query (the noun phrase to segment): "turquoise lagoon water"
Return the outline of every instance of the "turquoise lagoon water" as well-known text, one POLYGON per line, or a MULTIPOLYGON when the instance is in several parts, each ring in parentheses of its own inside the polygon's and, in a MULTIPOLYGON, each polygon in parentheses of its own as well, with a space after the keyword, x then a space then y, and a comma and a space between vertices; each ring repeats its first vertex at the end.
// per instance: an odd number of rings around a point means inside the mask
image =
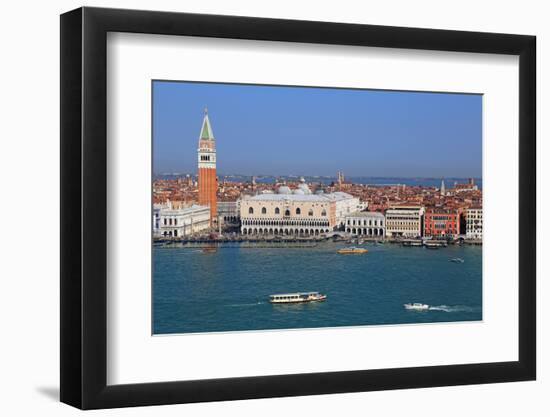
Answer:
POLYGON ((435 250, 421 247, 405 247, 395 244, 364 244, 370 253, 363 255, 339 255, 335 252, 344 244, 326 242, 307 248, 276 247, 270 248, 255 248, 248 244, 221 244, 216 253, 204 253, 197 247, 172 245, 153 248, 153 333, 158 334, 306 328, 413 323, 473 321, 482 319, 482 246, 452 246, 435 250), (328 295, 326 302, 292 305, 271 305, 268 301, 269 294, 317 290, 328 295), (429 311, 407 311, 402 305, 409 302, 421 302, 432 306, 429 311), (465 262, 461 264, 450 262, 453 257, 463 258, 465 262))

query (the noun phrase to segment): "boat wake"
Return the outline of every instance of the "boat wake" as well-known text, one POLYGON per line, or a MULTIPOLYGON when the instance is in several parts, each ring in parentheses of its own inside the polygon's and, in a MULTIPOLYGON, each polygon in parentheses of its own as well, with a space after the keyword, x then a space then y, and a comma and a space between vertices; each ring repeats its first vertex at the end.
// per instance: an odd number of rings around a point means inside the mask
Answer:
POLYGON ((453 306, 441 305, 439 306, 430 306, 427 310, 434 311, 441 311, 450 313, 457 312, 475 312, 480 310, 479 308, 467 306, 459 305, 453 306))
POLYGON ((231 304, 225 306, 227 307, 246 307, 255 306, 263 304, 265 304, 265 302, 264 302, 258 301, 260 302, 252 303, 235 304, 231 304))

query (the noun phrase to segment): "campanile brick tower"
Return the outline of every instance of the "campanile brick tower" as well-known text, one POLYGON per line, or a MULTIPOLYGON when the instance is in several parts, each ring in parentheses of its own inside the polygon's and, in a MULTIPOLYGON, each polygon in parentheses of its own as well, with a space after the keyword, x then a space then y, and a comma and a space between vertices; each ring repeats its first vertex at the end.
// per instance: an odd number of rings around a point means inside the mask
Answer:
POLYGON ((208 115, 207 108, 205 112, 199 140, 198 155, 198 171, 199 199, 199 205, 210 205, 210 225, 212 226, 217 216, 217 187, 216 164, 216 156, 215 141, 208 115))

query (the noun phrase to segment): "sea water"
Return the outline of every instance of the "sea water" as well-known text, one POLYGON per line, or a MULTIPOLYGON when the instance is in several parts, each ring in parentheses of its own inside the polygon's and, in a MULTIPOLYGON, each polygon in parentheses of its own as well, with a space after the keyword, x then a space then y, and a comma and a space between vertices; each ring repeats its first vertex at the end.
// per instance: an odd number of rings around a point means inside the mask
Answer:
POLYGON ((403 247, 398 244, 362 244, 370 252, 362 255, 341 255, 336 252, 344 244, 324 242, 312 247, 290 247, 282 243, 273 245, 244 243, 219 244, 216 252, 206 253, 197 247, 176 244, 153 248, 153 334, 161 334, 279 329, 291 329, 348 326, 470 321, 482 320, 482 246, 454 245, 438 249, 427 249, 423 247, 403 247), (273 294, 316 291, 327 295, 327 301, 299 304, 273 305, 269 303, 269 295, 273 294), (414 302, 427 304, 431 307, 425 311, 406 310, 402 304, 414 302), (465 263, 450 262, 451 258, 463 258, 465 263))

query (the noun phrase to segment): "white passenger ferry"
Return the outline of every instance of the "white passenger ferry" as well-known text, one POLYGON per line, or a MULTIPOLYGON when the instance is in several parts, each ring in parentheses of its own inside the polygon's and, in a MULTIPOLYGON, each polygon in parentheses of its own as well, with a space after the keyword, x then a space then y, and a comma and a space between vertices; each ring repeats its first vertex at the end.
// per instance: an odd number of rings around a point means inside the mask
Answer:
POLYGON ((322 301, 326 300, 327 296, 325 294, 321 294, 317 292, 301 292, 303 293, 298 293, 278 294, 270 295, 270 303, 276 304, 283 303, 300 303, 309 302, 322 301))

